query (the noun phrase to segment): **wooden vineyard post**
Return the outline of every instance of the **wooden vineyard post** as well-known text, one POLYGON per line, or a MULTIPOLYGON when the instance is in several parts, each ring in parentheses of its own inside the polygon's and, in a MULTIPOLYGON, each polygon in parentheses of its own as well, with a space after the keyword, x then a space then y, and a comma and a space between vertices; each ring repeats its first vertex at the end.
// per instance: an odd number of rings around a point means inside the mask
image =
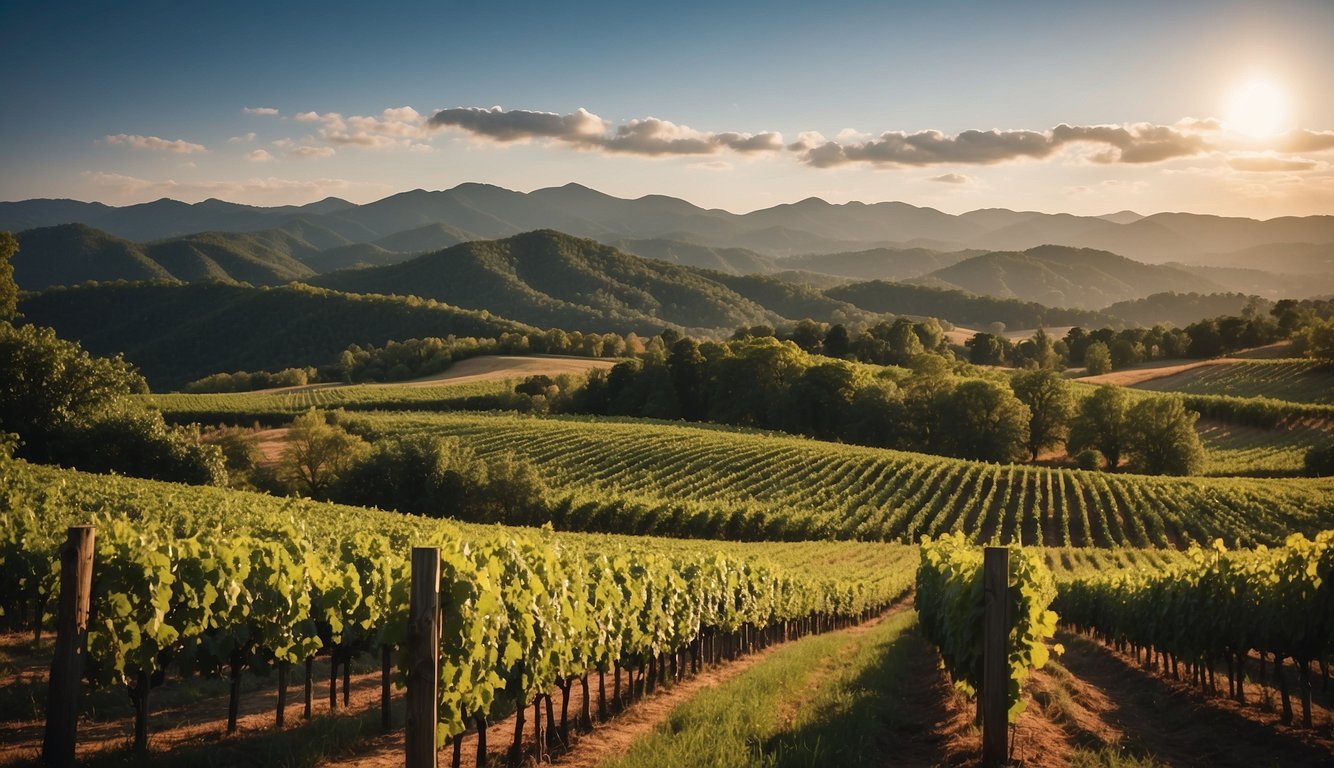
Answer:
POLYGON ((411 559, 410 608, 407 639, 407 676, 405 732, 406 768, 437 768, 436 730, 438 718, 438 675, 440 554, 438 548, 412 548, 411 559))
POLYGON ((60 590, 58 607, 56 644, 50 671, 46 726, 42 754, 42 763, 49 766, 70 766, 74 765, 78 713, 78 702, 87 648, 87 630, 94 556, 95 526, 75 526, 68 529, 67 540, 60 549, 60 590))
POLYGON ((1003 547, 985 547, 983 582, 985 606, 984 633, 984 665, 981 691, 983 726, 983 767, 1003 766, 1008 758, 1008 704, 1009 677, 1008 642, 1010 627, 1008 588, 1008 549, 1003 547))

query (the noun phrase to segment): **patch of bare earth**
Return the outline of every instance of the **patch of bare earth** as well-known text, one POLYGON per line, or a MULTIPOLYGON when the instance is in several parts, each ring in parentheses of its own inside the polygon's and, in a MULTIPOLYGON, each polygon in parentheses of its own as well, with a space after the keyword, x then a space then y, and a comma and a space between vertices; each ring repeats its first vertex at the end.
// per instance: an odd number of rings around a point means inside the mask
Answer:
MULTIPOLYGON (((1328 709, 1317 705, 1314 731, 1281 725, 1277 712, 1264 710, 1264 693, 1252 683, 1248 688, 1249 704, 1243 705, 1223 695, 1206 695, 1191 686, 1141 669, 1131 658, 1085 638, 1062 635, 1067 651, 1059 662, 1068 673, 1059 683, 1069 693, 1067 706, 1059 708, 1052 704, 1048 707, 1076 745, 1092 749, 1113 748, 1175 766, 1213 766, 1247 768, 1258 766, 1334 766, 1334 722, 1328 709)), ((1052 675, 1039 673, 1039 690, 1052 688, 1052 675)), ((1218 681, 1226 689, 1222 675, 1218 681)))
POLYGON ((1197 360, 1181 363, 1168 361, 1148 364, 1100 375, 1083 377, 1078 379, 1081 383, 1100 384, 1111 384, 1123 386, 1134 386, 1153 380, 1172 376, 1206 366, 1232 364, 1240 361, 1235 358, 1216 358, 1205 360, 1197 360))

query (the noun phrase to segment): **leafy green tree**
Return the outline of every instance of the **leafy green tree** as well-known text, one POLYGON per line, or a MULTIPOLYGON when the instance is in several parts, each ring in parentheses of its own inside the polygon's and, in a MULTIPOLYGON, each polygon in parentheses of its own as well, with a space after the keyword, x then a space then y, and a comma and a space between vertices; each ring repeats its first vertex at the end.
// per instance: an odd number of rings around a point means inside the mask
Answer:
POLYGON ((823 350, 823 342, 826 331, 822 324, 809 319, 804 319, 796 324, 790 335, 791 340, 801 349, 809 353, 818 354, 823 350))
POLYGON ((55 457, 60 463, 91 472, 128 472, 140 477, 205 485, 226 485, 229 477, 224 456, 220 448, 202 443, 196 430, 183 427, 169 427, 159 413, 136 405, 112 410, 87 423, 68 423, 57 438, 55 457))
POLYGON ((877 378, 855 391, 850 408, 851 418, 848 434, 850 440, 860 444, 885 447, 893 447, 903 441, 906 418, 903 396, 895 382, 877 378))
POLYGON ((915 330, 915 324, 907 318, 899 318, 894 321, 889 331, 887 340, 889 345, 892 357, 891 362, 898 365, 903 365, 919 354, 925 351, 924 345, 915 330))
POLYGON ((706 359, 695 340, 690 338, 683 338, 674 344, 668 357, 667 364, 679 404, 682 417, 690 421, 697 421, 703 418, 707 409, 706 397, 707 385, 706 359))
POLYGON ((1178 395, 1144 399, 1135 404, 1126 413, 1126 452, 1130 454, 1136 469, 1148 474, 1191 475, 1201 472, 1204 462, 1204 450, 1194 426, 1200 414, 1185 409, 1184 400, 1178 395))
POLYGON ((1085 448, 1095 448, 1106 460, 1109 469, 1115 471, 1119 464, 1126 442, 1128 396, 1122 388, 1112 385, 1103 385, 1082 400, 1077 406, 1076 414, 1071 423, 1069 437, 1067 443, 1069 450, 1077 454, 1085 448))
POLYGON ((841 324, 835 324, 830 327, 825 336, 823 343, 823 353, 828 356, 839 358, 845 357, 851 351, 852 339, 846 327, 841 324))
POLYGON ((832 441, 843 434, 850 420, 850 407, 857 389, 865 383, 867 377, 851 364, 840 361, 812 366, 804 371, 790 387, 788 415, 793 431, 832 441))
POLYGON ((17 240, 8 232, 0 232, 0 320, 13 319, 17 314, 17 303, 18 289, 13 276, 13 268, 11 260, 18 250, 17 240))
POLYGON ((938 452, 959 457, 1001 462, 1015 461, 1023 456, 1028 435, 1030 415, 1028 407, 1016 398, 1007 387, 987 380, 970 379, 937 396, 938 428, 931 438, 938 452))
POLYGON ((38 461, 52 461, 52 443, 60 431, 70 425, 88 424, 123 404, 130 395, 147 393, 147 384, 129 364, 119 357, 107 358, 90 357, 78 344, 58 338, 52 329, 29 325, 17 327, 0 321, 0 430, 18 433, 24 444, 19 455, 38 461))
POLYGON ((970 349, 969 362, 978 365, 1001 365, 1005 362, 1007 355, 1007 341, 998 335, 979 332, 966 342, 966 346, 970 349))
POLYGON ((296 492, 315 498, 325 498, 343 473, 367 456, 372 448, 362 439, 335 424, 330 424, 325 414, 312 408, 294 419, 287 434, 287 444, 279 464, 279 476, 296 492))
POLYGON ((1294 334, 1294 342, 1301 353, 1309 357, 1325 360, 1334 360, 1334 318, 1326 319, 1312 318, 1309 323, 1294 334))
POLYGON ((1073 400, 1068 384, 1054 370, 1034 370, 1016 373, 1012 380, 1012 388, 1016 397, 1028 407, 1031 413, 1027 446, 1031 459, 1036 460, 1042 449, 1058 446, 1068 434, 1069 422, 1073 409, 1073 400))
POLYGON ((929 318, 914 325, 914 329, 925 351, 938 351, 945 342, 944 330, 939 321, 934 318, 929 318))
POLYGON ((1113 370, 1111 353, 1107 344, 1101 341, 1094 341, 1085 348, 1083 361, 1088 375, 1093 376, 1109 373, 1113 370))

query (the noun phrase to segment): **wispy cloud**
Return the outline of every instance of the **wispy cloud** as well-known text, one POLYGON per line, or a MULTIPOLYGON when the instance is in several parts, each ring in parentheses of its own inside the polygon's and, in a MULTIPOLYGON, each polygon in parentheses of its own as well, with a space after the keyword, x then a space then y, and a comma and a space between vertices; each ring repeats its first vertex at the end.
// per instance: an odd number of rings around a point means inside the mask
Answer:
POLYGON ((1270 155, 1252 155, 1229 158, 1228 165, 1235 170, 1247 172, 1296 172, 1315 170, 1320 164, 1312 160, 1301 158, 1283 158, 1270 155))
POLYGON ((256 149, 246 155, 247 160, 254 162, 268 162, 274 160, 273 155, 264 149, 256 149))
POLYGON ((107 135, 104 139, 106 144, 156 151, 162 151, 180 154, 200 153, 208 151, 203 145, 182 140, 168 140, 153 136, 117 134, 115 135, 107 135))
POLYGON ((306 159, 325 158, 330 157, 336 154, 335 148, 324 146, 299 146, 289 150, 288 154, 294 157, 306 159))
POLYGON ((926 181, 955 185, 968 184, 974 180, 969 176, 956 173, 948 173, 930 177, 926 181))
POLYGON ((235 144, 253 142, 258 134, 252 131, 239 136, 230 137, 227 141, 228 144, 235 144))
POLYGON ((243 110, 243 114, 263 116, 276 116, 280 114, 279 109, 268 107, 245 107, 243 110))

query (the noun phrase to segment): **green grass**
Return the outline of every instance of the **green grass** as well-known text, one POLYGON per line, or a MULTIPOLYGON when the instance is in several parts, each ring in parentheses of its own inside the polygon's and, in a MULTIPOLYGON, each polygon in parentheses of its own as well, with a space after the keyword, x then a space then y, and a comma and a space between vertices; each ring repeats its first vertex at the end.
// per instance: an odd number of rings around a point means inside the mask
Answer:
POLYGON ((930 652, 924 641, 915 633, 916 617, 912 610, 901 610, 860 634, 844 632, 808 637, 779 648, 734 679, 698 694, 671 712, 666 722, 634 743, 626 755, 603 763, 603 768, 734 768, 892 765, 895 753, 883 751, 899 737, 910 738, 924 727, 921 704, 905 695, 913 676, 922 672, 921 656, 930 652))
POLYGON ((1139 389, 1237 397, 1265 397, 1299 403, 1334 405, 1334 365, 1303 359, 1258 359, 1231 363, 1201 366, 1176 374, 1147 381, 1137 385, 1139 389))

